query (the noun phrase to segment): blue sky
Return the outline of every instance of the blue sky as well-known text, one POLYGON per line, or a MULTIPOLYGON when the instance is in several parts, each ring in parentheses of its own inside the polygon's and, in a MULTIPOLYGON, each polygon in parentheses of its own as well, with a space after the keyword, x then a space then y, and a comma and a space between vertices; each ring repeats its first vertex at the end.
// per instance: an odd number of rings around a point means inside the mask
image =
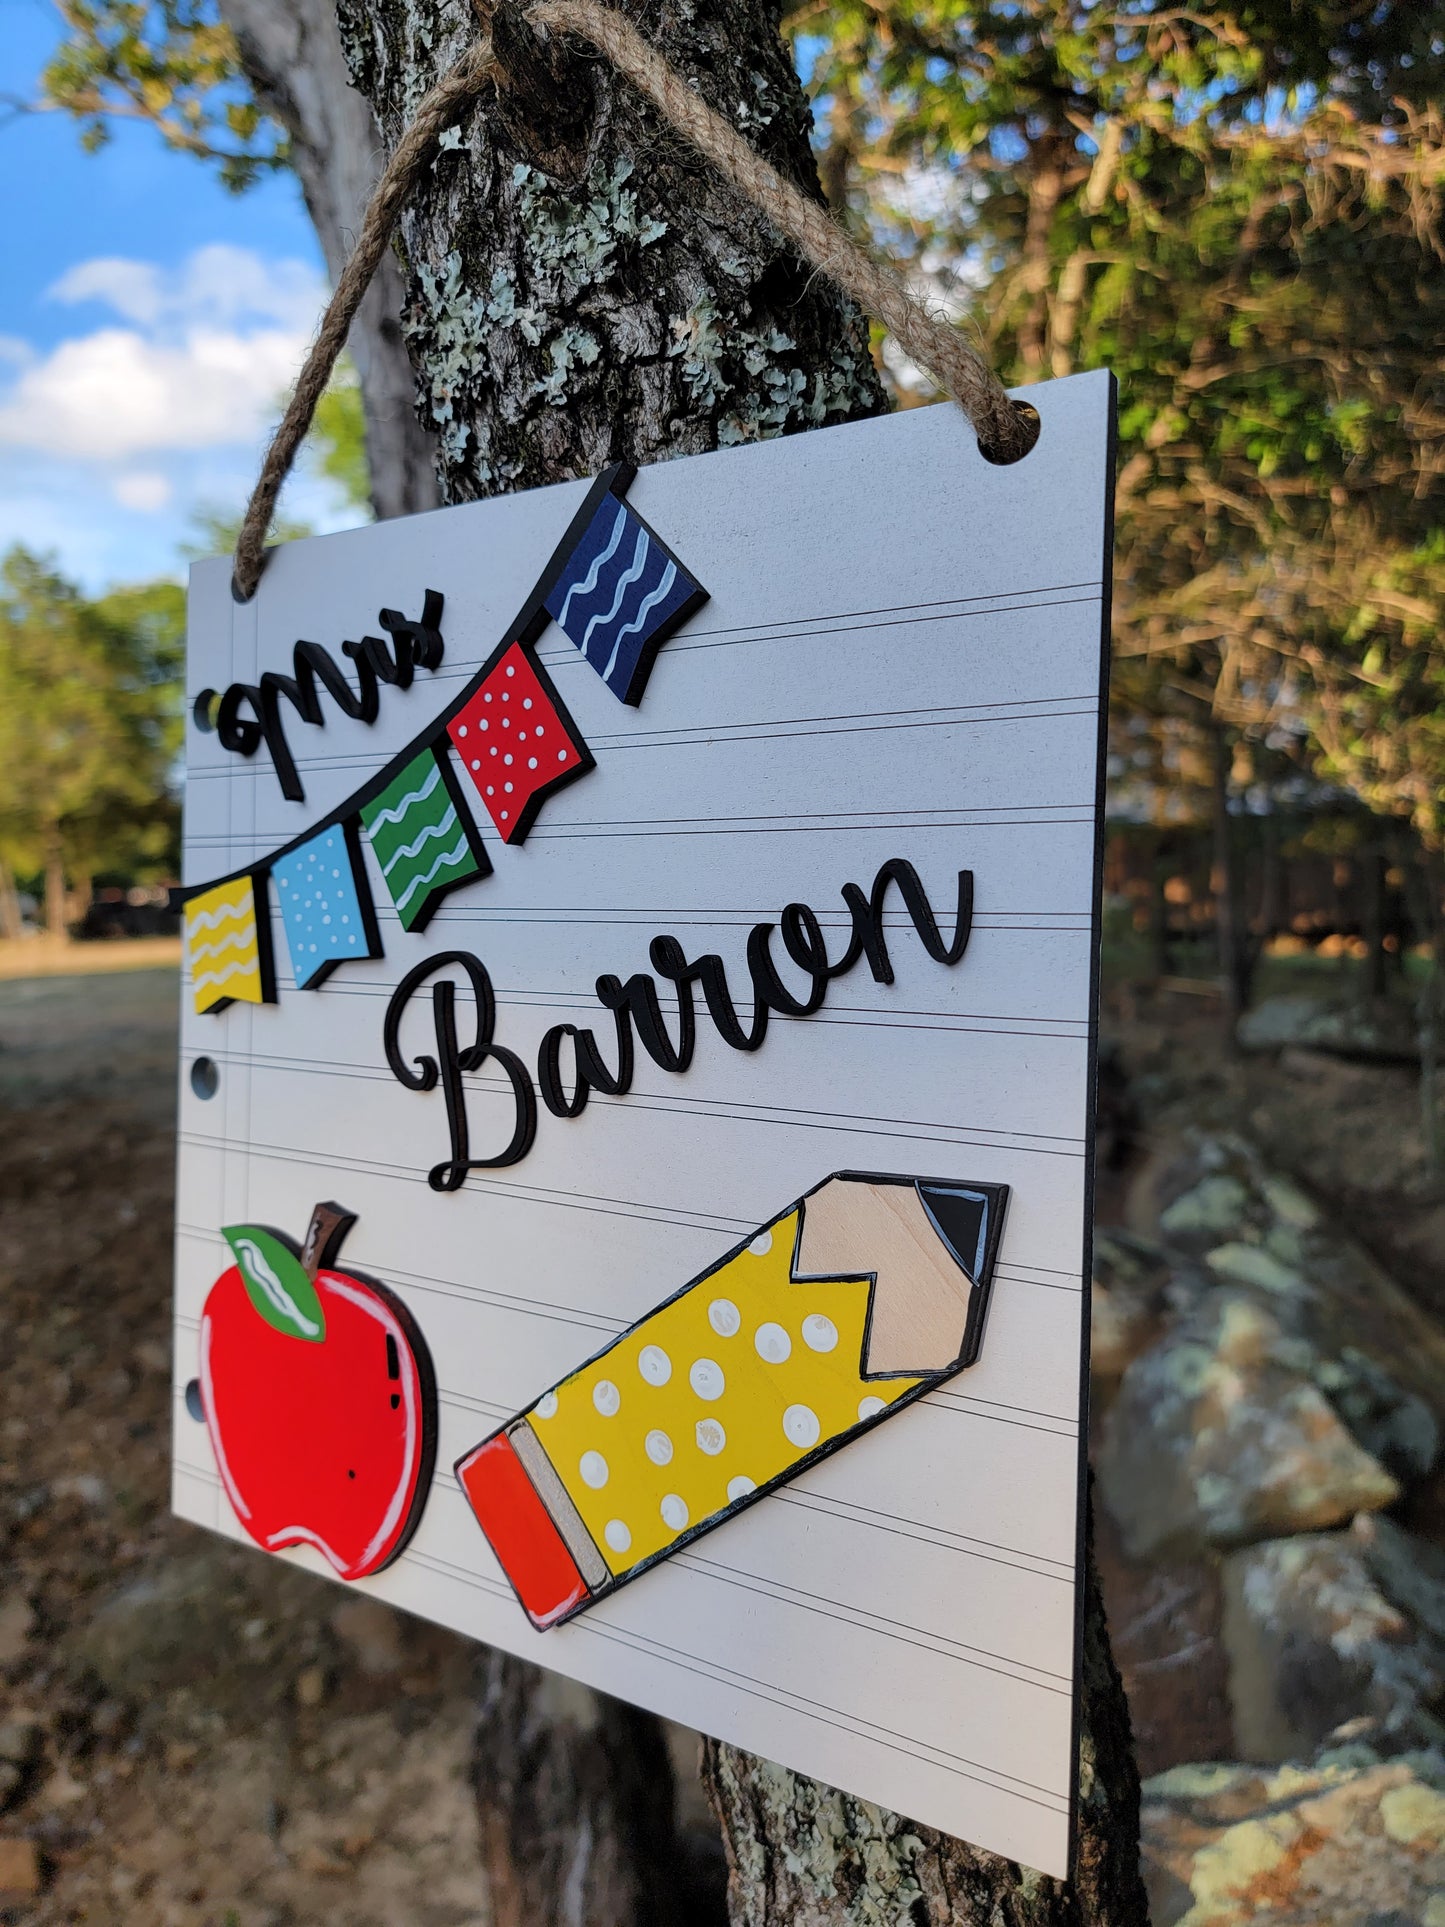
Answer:
MULTIPOLYGON (((179 552, 198 506, 238 513, 248 491, 264 439, 308 341, 325 290, 317 247, 294 181, 279 175, 236 197, 204 164, 169 151, 149 127, 121 124, 99 155, 82 151, 75 122, 52 112, 0 119, 0 179, 6 212, 6 243, 0 273, 0 552, 17 540, 56 554, 65 570, 91 589, 180 570, 179 552)), ((51 0, 0 0, 0 99, 34 99, 36 77, 59 37, 51 0)), ((324 528, 354 519, 325 483, 301 475, 288 493, 286 510, 324 528)))

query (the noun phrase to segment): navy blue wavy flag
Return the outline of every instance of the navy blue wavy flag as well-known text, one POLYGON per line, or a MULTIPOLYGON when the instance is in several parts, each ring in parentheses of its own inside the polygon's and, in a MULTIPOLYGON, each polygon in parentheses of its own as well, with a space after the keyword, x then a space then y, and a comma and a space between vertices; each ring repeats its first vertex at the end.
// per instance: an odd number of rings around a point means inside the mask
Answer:
POLYGON ((601 501, 545 599, 545 607, 615 695, 630 706, 640 702, 657 650, 672 631, 707 598, 704 590, 666 546, 617 495, 606 494, 601 501))

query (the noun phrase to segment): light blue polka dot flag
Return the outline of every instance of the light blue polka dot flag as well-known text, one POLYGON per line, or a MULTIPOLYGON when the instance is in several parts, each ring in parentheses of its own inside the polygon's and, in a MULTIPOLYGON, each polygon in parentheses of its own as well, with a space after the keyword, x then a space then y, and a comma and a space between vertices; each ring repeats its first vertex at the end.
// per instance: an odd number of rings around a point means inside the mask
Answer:
POLYGON ((272 870, 296 986, 315 988, 341 962, 382 956, 382 948, 362 864, 355 820, 330 826, 275 860, 272 870))

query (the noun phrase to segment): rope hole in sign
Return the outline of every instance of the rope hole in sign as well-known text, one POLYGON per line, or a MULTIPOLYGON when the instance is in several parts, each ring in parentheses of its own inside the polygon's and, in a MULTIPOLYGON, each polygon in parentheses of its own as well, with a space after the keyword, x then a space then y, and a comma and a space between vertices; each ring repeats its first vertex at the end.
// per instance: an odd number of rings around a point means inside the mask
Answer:
POLYGON ((1012 466, 1027 458, 1038 444, 1042 427, 1041 418, 1036 408, 1026 402, 1012 400, 1011 405, 1027 437, 1026 445, 1012 451, 999 450, 986 443, 981 436, 978 440, 979 451, 984 460, 995 466, 1012 466))

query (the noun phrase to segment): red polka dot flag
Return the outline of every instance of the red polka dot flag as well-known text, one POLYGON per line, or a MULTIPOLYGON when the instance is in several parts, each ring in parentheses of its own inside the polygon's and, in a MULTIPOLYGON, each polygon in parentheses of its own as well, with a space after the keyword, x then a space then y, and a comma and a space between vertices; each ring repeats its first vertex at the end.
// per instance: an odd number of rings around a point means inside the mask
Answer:
POLYGON ((448 721, 447 732, 462 764, 504 842, 521 843, 546 795, 590 767, 592 760, 538 666, 521 644, 506 644, 468 702, 448 721))

